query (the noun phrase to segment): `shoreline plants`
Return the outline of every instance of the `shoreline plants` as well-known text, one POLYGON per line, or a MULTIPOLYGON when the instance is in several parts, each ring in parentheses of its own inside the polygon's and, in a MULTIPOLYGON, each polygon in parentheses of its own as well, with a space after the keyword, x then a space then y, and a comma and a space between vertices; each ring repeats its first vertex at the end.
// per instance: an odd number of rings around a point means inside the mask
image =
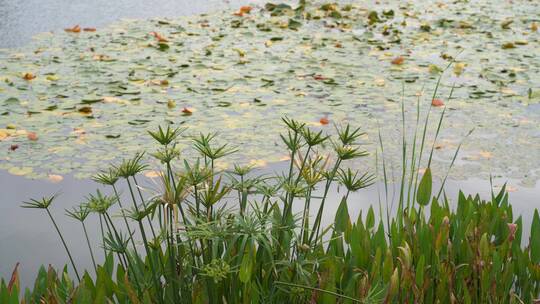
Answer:
MULTIPOLYGON (((147 154, 140 153, 96 175, 94 181, 110 187, 110 194, 98 192, 88 197, 87 203, 67 211, 67 215, 81 222, 95 269, 79 271, 50 209, 54 196, 24 203, 22 207, 46 210, 67 251, 76 279, 71 278, 66 265, 62 271, 41 268, 33 287, 21 292, 16 268, 10 282, 0 282, 0 303, 399 303, 532 303, 540 294, 540 220, 538 212, 534 212, 529 242, 522 240, 523 228, 521 216, 515 219, 504 188, 487 201, 460 193, 455 208, 451 208, 444 191, 432 191, 431 152, 424 174, 418 173, 425 144, 428 115, 423 133, 414 136, 411 153, 403 135, 403 169, 397 210, 392 216, 387 196, 386 216, 372 208, 355 219, 350 217, 348 209, 349 193, 363 189, 376 181, 371 174, 352 170, 348 165, 349 161, 368 155, 359 146, 361 131, 348 125, 336 126, 337 136, 332 137, 291 118, 282 118, 287 130, 280 136, 290 155, 289 166, 280 174, 256 176, 250 166, 236 166, 230 171, 216 170, 215 161, 236 151, 228 145, 215 145, 216 134, 200 135, 191 139, 198 157, 189 156, 184 158, 178 142, 184 130, 167 126, 149 134, 161 145, 157 151, 149 154, 164 165, 159 177, 161 190, 155 195, 146 194, 137 178, 148 166, 144 161, 147 154), (99 253, 90 246, 85 219, 89 216, 99 216, 104 263, 100 264, 95 260, 99 253), (331 187, 337 183, 345 188, 332 224, 325 227, 322 220, 331 187), (119 194, 118 183, 126 183, 129 191, 125 196, 119 194), (112 214, 111 207, 117 203, 121 211, 112 214), (301 212, 293 213, 293 206, 301 206, 301 212)), ((385 186, 388 194, 383 144, 380 140, 385 186)))

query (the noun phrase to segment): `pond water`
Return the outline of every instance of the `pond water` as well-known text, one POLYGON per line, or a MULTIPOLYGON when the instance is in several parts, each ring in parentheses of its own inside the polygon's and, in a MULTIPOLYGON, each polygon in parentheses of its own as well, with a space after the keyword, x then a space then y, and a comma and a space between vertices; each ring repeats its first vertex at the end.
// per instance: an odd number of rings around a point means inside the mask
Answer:
MULTIPOLYGON (((307 122, 312 127, 334 133, 333 124, 351 123, 366 130, 363 140, 372 157, 353 166, 373 171, 379 131, 385 143, 385 156, 393 165, 399 164, 402 108, 405 112, 407 137, 414 131, 417 100, 421 100, 421 121, 430 110, 427 136, 432 139, 442 107, 429 107, 438 77, 449 63, 455 62, 444 74, 436 98, 448 105, 441 135, 437 142, 433 171, 437 177, 444 176, 456 148, 463 141, 462 150, 451 173, 447 189, 450 198, 456 198, 458 189, 488 197, 490 189, 488 178, 494 175, 497 187, 509 181, 510 200, 528 227, 533 208, 540 208, 540 103, 540 61, 535 52, 540 48, 538 29, 540 7, 531 1, 495 2, 482 0, 466 3, 449 1, 404 3, 396 1, 307 8, 302 17, 287 9, 272 14, 259 5, 242 16, 232 15, 244 1, 113 1, 14 1, 0 6, 0 94, 0 276, 8 276, 16 262, 21 262, 22 279, 27 286, 40 264, 63 265, 67 259, 47 218, 40 211, 20 209, 21 201, 61 192, 54 210, 81 266, 91 266, 78 223, 63 216, 63 209, 81 203, 86 195, 98 186, 87 178, 98 170, 143 148, 153 149, 147 131, 162 123, 186 126, 189 133, 220 131, 220 140, 241 147, 239 152, 218 165, 224 168, 235 162, 256 164, 265 168, 287 156, 277 134, 283 130, 279 118, 285 115, 307 122), (95 31, 63 32, 77 24, 95 31)), ((379 202, 377 185, 352 196, 350 209, 353 216, 379 202)), ((329 204, 327 222, 332 219, 337 203, 329 204)), ((331 199, 336 203, 341 196, 335 188, 331 199)), ((91 239, 96 240, 97 229, 91 230, 91 239)))

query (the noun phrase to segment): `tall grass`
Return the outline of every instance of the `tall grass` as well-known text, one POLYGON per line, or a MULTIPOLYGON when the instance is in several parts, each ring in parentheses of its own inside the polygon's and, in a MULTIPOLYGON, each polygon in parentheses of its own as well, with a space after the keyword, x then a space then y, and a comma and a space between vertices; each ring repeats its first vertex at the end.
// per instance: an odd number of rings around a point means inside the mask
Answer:
MULTIPOLYGON (((403 164, 396 217, 380 212, 377 217, 372 207, 356 219, 351 219, 348 209, 349 194, 369 186, 376 180, 371 174, 350 169, 349 162, 367 155, 360 147, 361 130, 348 125, 336 126, 336 136, 330 136, 289 118, 282 118, 287 131, 281 137, 291 157, 286 172, 272 176, 257 176, 249 166, 236 166, 230 171, 217 170, 214 162, 237 150, 227 145, 216 145, 216 134, 200 135, 191 139, 197 155, 182 155, 179 142, 184 130, 165 127, 149 133, 159 144, 159 149, 150 155, 161 162, 160 191, 155 195, 144 195, 136 178, 147 168, 142 152, 96 175, 94 180, 111 187, 110 194, 97 193, 88 197, 88 202, 67 213, 82 223, 87 238, 85 219, 92 214, 99 217, 105 261, 92 271, 87 269, 77 282, 71 280, 66 266, 60 274, 53 269, 40 269, 34 287, 21 295, 17 269, 9 283, 0 282, 0 303, 18 303, 21 299, 27 303, 315 303, 531 303, 540 294, 540 217, 535 210, 529 241, 524 247, 521 240, 523 229, 521 217, 515 219, 504 188, 488 201, 460 193, 456 208, 452 208, 442 189, 434 196, 431 169, 432 144, 427 163, 422 163, 429 118, 429 113, 420 132, 419 115, 416 122, 417 127, 410 146, 403 135, 403 164), (331 187, 338 182, 346 189, 330 226, 323 226, 323 219, 331 187), (123 201, 115 185, 125 181, 129 190, 129 201, 123 201), (120 213, 111 216, 109 207, 120 204, 120 213), (300 214, 292 213, 295 205, 302 206, 300 214), (421 177, 418 171, 422 166, 427 167, 421 177), (116 223, 115 218, 121 219, 122 227, 116 223), (323 196, 314 196, 319 190, 323 196)), ((24 206, 46 210, 58 232, 77 276, 76 264, 50 210, 52 197, 32 201, 24 206)), ((388 192, 390 186, 384 154, 384 145, 381 138, 380 149, 387 211, 391 208, 388 192)), ((435 135, 437 139, 444 114, 443 110, 435 135)))

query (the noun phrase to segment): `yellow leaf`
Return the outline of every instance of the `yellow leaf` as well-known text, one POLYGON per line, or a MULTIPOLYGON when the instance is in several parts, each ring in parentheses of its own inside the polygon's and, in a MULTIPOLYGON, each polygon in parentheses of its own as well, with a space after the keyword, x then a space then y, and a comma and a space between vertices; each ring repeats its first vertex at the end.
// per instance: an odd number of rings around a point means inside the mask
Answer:
POLYGON ((49 181, 54 182, 52 183, 57 183, 62 181, 63 180, 63 176, 54 174, 49 174, 48 177, 49 181))

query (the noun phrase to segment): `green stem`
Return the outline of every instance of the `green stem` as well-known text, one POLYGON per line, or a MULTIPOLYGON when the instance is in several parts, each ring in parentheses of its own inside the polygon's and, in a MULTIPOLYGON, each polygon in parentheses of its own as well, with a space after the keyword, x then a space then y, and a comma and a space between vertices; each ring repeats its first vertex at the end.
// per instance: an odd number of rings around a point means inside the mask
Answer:
POLYGON ((81 281, 78 271, 76 267, 73 259, 71 254, 63 237, 58 226, 57 225, 53 217, 48 208, 45 208, 45 209, 55 228, 58 234, 67 253, 75 273, 77 277, 79 282, 81 281))
POLYGON ((117 201, 121 209, 121 213, 123 218, 127 229, 130 236, 131 242, 134 250, 136 251, 136 246, 133 237, 134 237, 134 233, 132 233, 131 227, 130 227, 125 214, 124 209, 121 202, 119 195, 115 186, 113 185, 112 185, 117 201))
POLYGON ((322 214, 324 207, 325 202, 332 182, 339 167, 341 163, 341 159, 338 159, 335 164, 330 176, 327 180, 325 187, 325 189, 322 201, 317 214, 309 240, 310 245, 313 240, 313 239, 316 235, 316 240, 319 236, 319 233, 322 216, 322 214))
POLYGON ((96 272, 97 274, 97 268, 95 260, 93 253, 93 251, 90 243, 89 238, 86 227, 83 221, 81 221, 81 222, 86 239, 89 251, 90 251, 90 253, 93 265, 96 272))

